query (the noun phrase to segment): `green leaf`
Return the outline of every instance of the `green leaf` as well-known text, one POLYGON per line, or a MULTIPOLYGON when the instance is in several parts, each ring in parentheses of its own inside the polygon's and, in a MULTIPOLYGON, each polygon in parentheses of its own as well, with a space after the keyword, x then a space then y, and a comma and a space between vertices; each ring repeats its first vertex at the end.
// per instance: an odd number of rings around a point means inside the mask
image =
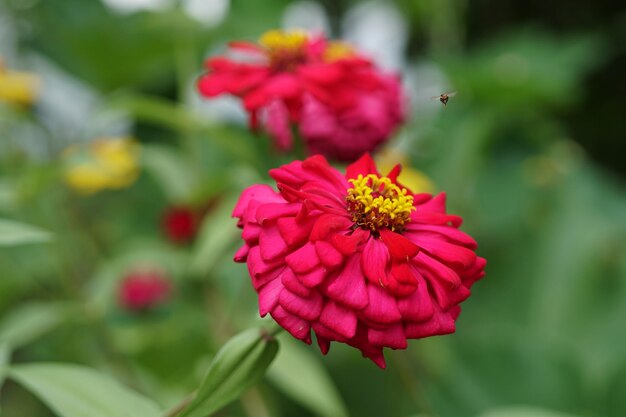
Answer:
POLYGON ((517 29, 501 36, 495 37, 473 49, 468 57, 456 57, 448 68, 454 85, 461 86, 471 92, 473 101, 487 101, 497 106, 508 105, 518 106, 531 102, 538 106, 544 103, 566 103, 577 97, 575 92, 584 76, 605 58, 607 50, 601 38, 589 34, 582 36, 557 37, 547 32, 527 27, 521 30, 517 29))
POLYGON ((268 379, 284 393, 319 416, 326 417, 348 417, 348 412, 332 380, 324 367, 314 354, 297 342, 287 338, 281 339, 281 352, 268 371, 268 379))
POLYGON ((200 230, 197 244, 195 246, 190 267, 192 274, 199 276, 203 276, 207 274, 224 255, 228 249, 232 247, 239 239, 241 231, 236 225, 236 221, 231 218, 231 213, 236 201, 234 198, 226 198, 215 211, 212 215, 206 218, 203 223, 200 230))
POLYGON ((196 396, 189 406, 181 413, 178 417, 206 417, 238 398, 249 388, 257 383, 265 373, 278 351, 278 342, 272 337, 267 335, 265 330, 257 328, 245 331, 237 335, 227 342, 218 352, 210 365, 207 375, 200 387, 196 396))
POLYGON ((9 369, 9 377, 17 382, 30 391, 44 402, 60 417, 157 417, 162 413, 156 403, 122 385, 109 377, 89 368, 76 365, 64 364, 41 363, 15 366, 9 369))
POLYGON ((48 242, 52 238, 52 234, 49 232, 30 225, 10 220, 0 219, 0 246, 15 246, 23 244, 48 242))
POLYGON ((492 410, 480 416, 481 417, 577 417, 573 415, 549 410, 541 408, 526 406, 515 406, 513 407, 509 407, 492 410))
POLYGON ((66 316, 68 311, 68 305, 57 303, 29 303, 21 306, 7 315, 0 325, 0 342, 5 343, 15 349, 16 348, 29 344, 61 323, 66 316))

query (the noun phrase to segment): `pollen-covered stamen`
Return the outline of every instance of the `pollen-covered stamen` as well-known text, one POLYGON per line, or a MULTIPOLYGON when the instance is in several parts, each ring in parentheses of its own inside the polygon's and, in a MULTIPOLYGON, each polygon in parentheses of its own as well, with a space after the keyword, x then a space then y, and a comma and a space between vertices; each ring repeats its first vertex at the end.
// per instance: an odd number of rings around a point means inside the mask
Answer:
POLYGON ((306 56, 304 48, 308 40, 308 35, 302 31, 292 31, 272 30, 263 34, 259 40, 259 44, 265 48, 271 64, 275 69, 279 70, 288 71, 292 70, 306 59, 306 56))
POLYGON ((386 177, 379 177, 373 173, 366 176, 360 175, 355 179, 348 180, 354 186, 348 190, 347 203, 348 210, 352 215, 352 219, 357 226, 375 231, 381 228, 387 228, 394 231, 401 230, 403 225, 409 221, 411 212, 415 209, 413 202, 413 196, 404 188, 399 187, 386 177))

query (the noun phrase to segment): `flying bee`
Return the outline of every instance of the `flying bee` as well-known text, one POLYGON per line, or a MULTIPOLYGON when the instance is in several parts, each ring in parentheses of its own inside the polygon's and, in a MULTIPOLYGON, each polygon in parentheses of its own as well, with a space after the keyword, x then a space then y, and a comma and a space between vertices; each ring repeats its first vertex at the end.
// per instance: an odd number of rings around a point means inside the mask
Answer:
POLYGON ((453 97, 457 94, 456 90, 455 92, 443 93, 437 96, 434 96, 430 98, 433 99, 438 99, 444 106, 447 105, 449 98, 453 97))

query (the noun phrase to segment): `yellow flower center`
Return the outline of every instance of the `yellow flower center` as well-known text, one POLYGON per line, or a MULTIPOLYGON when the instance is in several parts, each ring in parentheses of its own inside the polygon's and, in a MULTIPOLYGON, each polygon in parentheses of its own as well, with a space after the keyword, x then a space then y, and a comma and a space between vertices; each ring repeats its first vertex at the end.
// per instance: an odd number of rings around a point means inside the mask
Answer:
POLYGON ((353 56, 355 52, 354 48, 350 44, 343 42, 334 41, 329 43, 324 52, 324 56, 323 57, 326 62, 332 62, 353 56))
POLYGON ((294 69, 296 65, 303 62, 306 58, 304 47, 308 41, 308 36, 306 32, 297 30, 290 31, 276 30, 272 30, 263 34, 259 40, 259 44, 266 49, 271 64, 275 69, 280 70, 289 71, 294 69))
POLYGON ((410 214, 415 209, 412 195, 407 195, 408 191, 395 185, 388 177, 379 177, 373 173, 366 176, 360 175, 355 179, 348 180, 354 186, 348 190, 347 203, 348 210, 352 215, 352 219, 357 226, 375 231, 381 228, 387 228, 394 231, 401 230, 403 225, 410 221, 410 214))
POLYGON ((291 31, 275 30, 271 30, 264 33, 259 40, 259 43, 269 51, 271 52, 280 51, 292 51, 299 50, 306 42, 308 38, 307 34, 305 32, 297 30, 291 31))

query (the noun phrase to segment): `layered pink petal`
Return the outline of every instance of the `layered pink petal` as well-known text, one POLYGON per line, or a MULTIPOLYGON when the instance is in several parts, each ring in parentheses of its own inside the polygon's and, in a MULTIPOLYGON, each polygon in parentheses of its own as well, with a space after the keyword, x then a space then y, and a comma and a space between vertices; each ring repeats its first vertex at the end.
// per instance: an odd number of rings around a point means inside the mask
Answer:
POLYGON ((331 283, 326 287, 326 295, 334 300, 352 308, 356 310, 360 310, 367 306, 368 302, 368 295, 364 278, 359 267, 359 255, 352 255, 347 261, 343 269, 331 283))
POLYGON ((299 273, 306 273, 310 271, 320 263, 315 248, 314 244, 309 242, 297 250, 293 252, 285 258, 285 262, 289 265, 294 272, 299 273))
POLYGON ((320 261, 328 270, 332 270, 342 265, 344 258, 342 254, 338 251, 329 243, 325 241, 316 241, 315 244, 316 251, 319 257, 320 261))
POLYGON ((289 248, 284 240, 283 240, 277 227, 265 227, 267 228, 262 228, 259 237, 259 246, 261 255, 264 260, 270 261, 286 254, 289 248))
POLYGON ((275 310, 277 306, 280 294, 284 287, 283 286, 281 281, 276 279, 269 282, 265 285, 258 289, 259 299, 259 312, 262 318, 269 312, 271 312, 275 310))
POLYGON ((390 259, 389 252, 386 245, 380 240, 374 237, 370 237, 364 247, 360 265, 362 272, 369 281, 373 284, 382 285, 387 275, 386 269, 388 268, 390 259))
POLYGON ((310 326, 308 322, 288 312, 280 306, 276 306, 271 313, 272 316, 276 321, 279 324, 295 337, 309 344, 311 343, 310 326))
POLYGON ((368 284, 367 286, 369 302, 366 308, 362 312, 363 316, 369 321, 377 323, 394 323, 401 320, 401 315, 398 309, 396 299, 386 291, 379 285, 368 284))
POLYGON ((320 319, 320 323, 347 339, 353 338, 356 332, 357 320, 356 314, 352 309, 337 303, 331 301, 327 301, 322 312, 320 319))
POLYGON ((408 261, 417 255, 420 247, 405 237, 399 234, 386 229, 381 229, 380 232, 381 237, 388 249, 392 259, 398 261, 408 261))
POLYGON ((302 284, 302 282, 298 279, 290 268, 286 267, 283 271, 280 276, 281 281, 284 287, 293 293, 306 298, 311 296, 312 290, 308 287, 302 284))
POLYGON ((321 312, 323 304, 323 297, 318 293, 313 290, 307 298, 294 293, 285 288, 280 294, 279 299, 280 305, 287 311, 309 322, 318 318, 321 312))
POLYGON ((296 276, 303 285, 309 288, 313 288, 321 284, 326 279, 327 275, 327 270, 323 266, 319 266, 306 273, 300 273, 296 275, 296 276))

